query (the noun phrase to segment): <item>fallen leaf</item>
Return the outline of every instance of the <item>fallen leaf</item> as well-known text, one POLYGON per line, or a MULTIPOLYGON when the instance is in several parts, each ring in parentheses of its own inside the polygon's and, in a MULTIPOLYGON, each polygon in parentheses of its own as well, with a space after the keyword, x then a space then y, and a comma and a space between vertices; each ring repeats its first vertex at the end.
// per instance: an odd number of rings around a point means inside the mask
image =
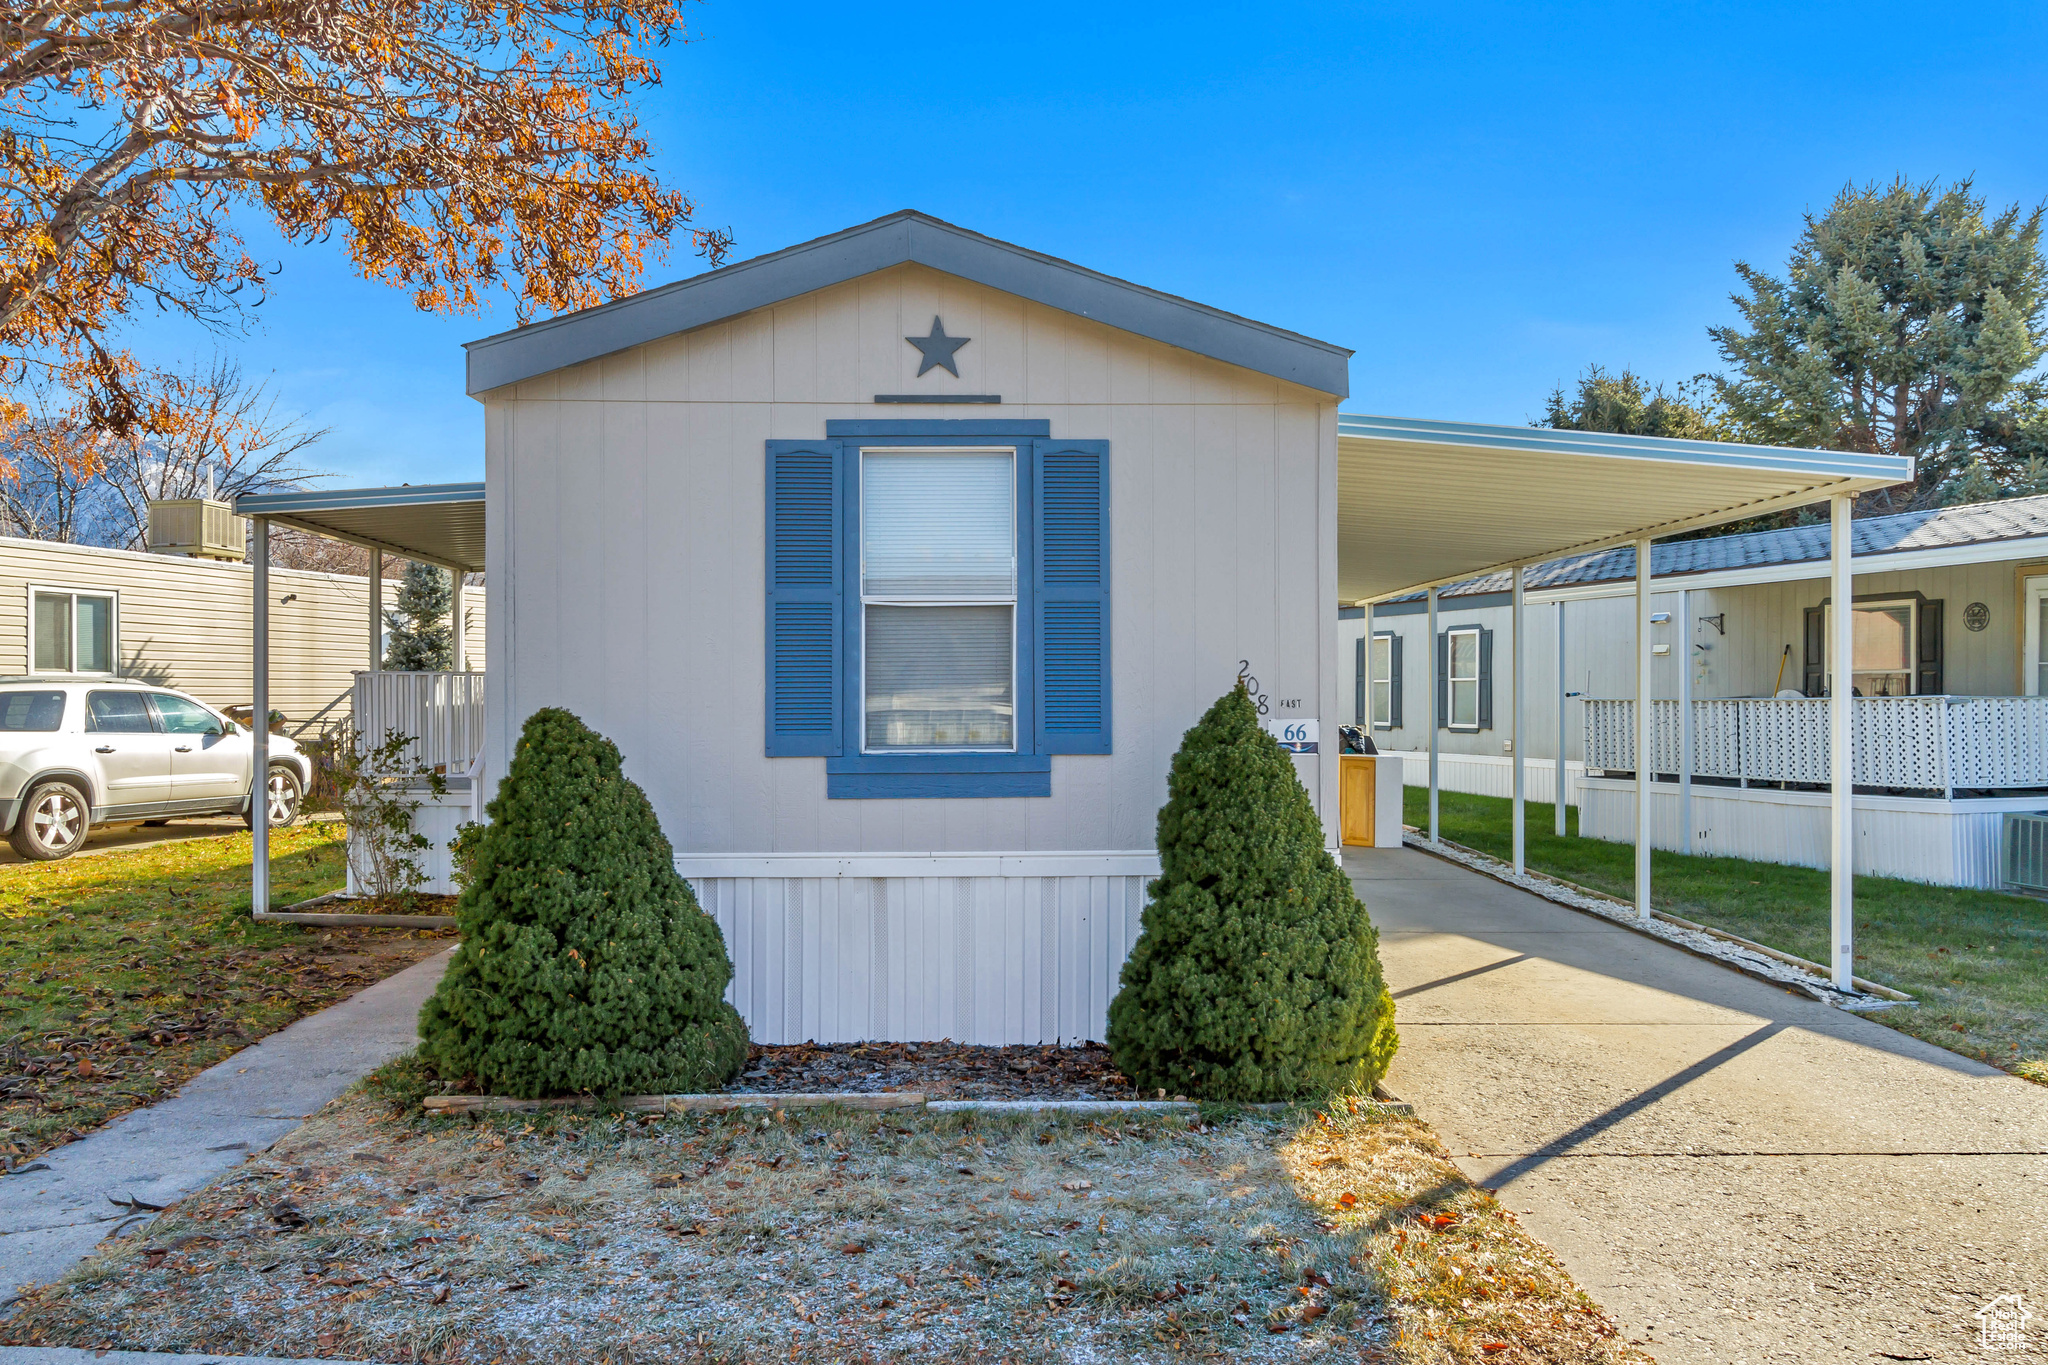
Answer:
POLYGON ((1061 1188, 1068 1192, 1079 1192, 1093 1189, 1092 1181, 1085 1180, 1075 1180, 1062 1183, 1061 1188))
POLYGON ((858 1241, 843 1244, 839 1249, 842 1254, 851 1255, 864 1254, 869 1248, 863 1243, 858 1241))
POLYGON ((437 1305, 446 1303, 449 1299, 452 1287, 444 1283, 431 1298, 430 1302, 437 1305))
POLYGON ((1327 1307, 1319 1304, 1309 1304, 1302 1309, 1301 1320, 1305 1323, 1313 1322, 1325 1315, 1328 1311, 1327 1307))
POLYGON ((1012 1197, 1018 1200, 1026 1202, 1035 1202, 1036 1195, 1012 1188, 1009 1192, 1012 1197))
POLYGON ((1347 1211, 1356 1207, 1359 1201, 1355 1193, 1350 1191, 1344 1191, 1336 1201, 1338 1207, 1347 1211))

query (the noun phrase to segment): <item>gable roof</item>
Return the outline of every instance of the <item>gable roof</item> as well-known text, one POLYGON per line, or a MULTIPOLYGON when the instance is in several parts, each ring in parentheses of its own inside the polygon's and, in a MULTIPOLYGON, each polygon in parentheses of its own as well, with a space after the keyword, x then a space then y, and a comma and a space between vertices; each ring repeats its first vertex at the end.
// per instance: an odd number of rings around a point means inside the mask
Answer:
POLYGON ((1347 396, 1349 350, 1138 285, 965 229, 907 209, 843 231, 604 304, 524 326, 467 344, 467 393, 477 394, 661 338, 708 325, 899 264, 916 263, 1181 349, 1339 397, 1347 396))
MULTIPOLYGON (((1857 560, 1897 553, 2048 537, 2048 494, 1911 512, 1852 521, 1852 551, 1857 560)), ((1653 544, 1652 578, 1697 575, 1745 568, 1825 562, 1830 555, 1831 527, 1824 522, 1790 528, 1653 544)), ((1567 557, 1529 568, 1524 582, 1530 592, 1596 583, 1632 581, 1635 573, 1634 547, 1624 546, 1596 553, 1567 557)), ((1513 587, 1510 572, 1497 572, 1443 588, 1440 598, 1506 593, 1513 587)), ((1883 564, 1859 565, 1859 572, 1880 571, 1883 564)), ((1422 594, 1408 594, 1394 600, 1418 600, 1422 594)))

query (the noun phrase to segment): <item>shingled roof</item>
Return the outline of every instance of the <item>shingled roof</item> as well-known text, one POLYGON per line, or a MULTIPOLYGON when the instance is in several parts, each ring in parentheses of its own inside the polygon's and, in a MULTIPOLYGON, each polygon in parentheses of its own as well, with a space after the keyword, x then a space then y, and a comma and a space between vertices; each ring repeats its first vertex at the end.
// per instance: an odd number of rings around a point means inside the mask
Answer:
MULTIPOLYGON (((1857 520, 1852 525, 1852 554, 1858 559, 1889 554, 2048 536, 2048 495, 1925 510, 1857 520)), ((1826 521, 1792 528, 1653 544, 1652 577, 1661 579, 1764 566, 1825 562, 1831 553, 1831 531, 1826 521)), ((1549 562, 1529 568, 1524 584, 1531 591, 1634 579, 1635 550, 1629 546, 1549 562)), ((1510 592, 1512 575, 1503 571, 1442 588, 1440 598, 1510 592)), ((1419 600, 1423 594, 1409 594, 1396 601, 1419 600)))

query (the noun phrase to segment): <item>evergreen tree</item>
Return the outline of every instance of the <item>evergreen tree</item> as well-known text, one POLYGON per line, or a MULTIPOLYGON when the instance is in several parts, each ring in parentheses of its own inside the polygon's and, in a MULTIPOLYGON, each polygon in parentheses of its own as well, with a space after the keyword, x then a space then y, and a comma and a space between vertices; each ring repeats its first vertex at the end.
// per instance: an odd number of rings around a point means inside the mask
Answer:
POLYGON ((1694 392, 1695 384, 1681 384, 1671 391, 1660 385, 1653 386, 1626 368, 1616 374, 1591 364, 1578 381, 1575 393, 1568 397, 1562 387, 1554 390, 1547 402, 1545 418, 1537 425, 1557 429, 1698 440, 1726 440, 1717 411, 1694 392))
POLYGON ((452 667, 453 655, 450 616, 453 599, 452 581, 447 571, 432 565, 414 561, 408 563, 393 605, 385 614, 388 636, 384 667, 396 671, 441 671, 452 667))
POLYGON ((1733 297, 1743 323, 1708 330, 1733 372, 1713 381, 1736 438, 1762 443, 1915 456, 1917 484, 1860 497, 1859 516, 1935 505, 1978 460, 2003 488, 2022 477, 2029 456, 2048 454, 2048 382, 2032 372, 2048 349, 2044 324, 2043 209, 2008 208, 1991 217, 1967 180, 1943 190, 1900 182, 1843 190, 1823 216, 1809 215, 1783 279, 1738 263, 1746 293, 1733 297))
POLYGON ((1944 486, 1941 500, 1944 507, 1992 501, 2010 497, 2027 497, 2048 494, 2048 459, 2033 455, 2020 465, 2014 473, 2002 479, 1980 457, 1944 486))
POLYGON ((721 933, 674 867, 672 850, 643 791, 623 776, 618 749, 565 710, 550 707, 530 717, 468 861, 470 874, 456 906, 461 942, 445 976, 420 1013, 421 1053, 444 1078, 473 1078, 489 1093, 529 1098, 565 1094, 682 1093, 714 1088, 739 1073, 749 1041, 744 1022, 723 996, 733 974, 721 933))
POLYGON ((1344 873, 1323 845, 1321 824, 1285 750, 1261 728, 1251 699, 1241 682, 1188 731, 1172 763, 1157 832, 1163 874, 1151 883, 1140 936, 1122 971, 1120 990, 1109 1011, 1109 1040, 1115 1062, 1140 1090, 1220 1100, 1263 1101, 1323 1093, 1347 1085, 1368 1087, 1382 1076, 1397 1046, 1391 1001, 1377 956, 1377 933, 1344 873))

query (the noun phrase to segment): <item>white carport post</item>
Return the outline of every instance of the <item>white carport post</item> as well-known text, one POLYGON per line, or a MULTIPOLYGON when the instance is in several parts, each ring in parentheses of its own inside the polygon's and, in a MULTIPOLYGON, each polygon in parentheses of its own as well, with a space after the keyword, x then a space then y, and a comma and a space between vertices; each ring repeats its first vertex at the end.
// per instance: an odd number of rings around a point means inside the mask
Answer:
POLYGON ((1831 895, 1832 979, 1838 990, 1853 991, 1853 879, 1854 855, 1853 792, 1853 591, 1851 527, 1854 494, 1836 494, 1831 499, 1830 576, 1831 613, 1827 659, 1831 674, 1829 689, 1831 814, 1832 818, 1831 895))
POLYGON ((1555 834, 1561 838, 1567 836, 1567 731, 1566 714, 1567 692, 1565 601, 1561 599, 1555 603, 1555 627, 1557 686, 1556 691, 1557 701, 1554 824, 1555 834))
POLYGON ((1636 826, 1635 897, 1637 911, 1643 919, 1652 916, 1651 900, 1652 760, 1651 744, 1652 674, 1651 604, 1650 585, 1651 543, 1647 537, 1635 541, 1636 569, 1636 678, 1634 714, 1634 757, 1637 794, 1636 826))
POLYGON ((1438 589, 1432 585, 1427 591, 1427 639, 1425 648, 1429 730, 1428 771, 1429 841, 1433 844, 1439 842, 1439 728, 1442 720, 1438 713, 1439 682, 1438 671, 1438 589))
POLYGON ((369 612, 369 672, 382 671, 383 594, 383 551, 379 548, 371 548, 370 553, 369 612))
POLYGON ((268 677, 269 583, 269 518, 260 516, 251 520, 255 554, 252 589, 253 643, 252 672, 252 751, 250 787, 252 846, 252 914, 260 918, 269 910, 270 896, 268 793, 269 721, 268 677))
POLYGON ((1679 743, 1680 747, 1679 792, 1680 813, 1683 831, 1682 850, 1688 854, 1694 853, 1693 792, 1692 642, 1693 626, 1691 589, 1680 592, 1680 625, 1679 640, 1681 648, 1679 687, 1679 743))
POLYGON ((1524 872, 1526 839, 1525 818, 1525 743, 1524 716, 1525 676, 1524 671, 1525 567, 1518 565, 1513 569, 1511 621, 1512 634, 1511 651, 1512 696, 1511 727, 1513 750, 1512 867, 1517 876, 1524 872))

